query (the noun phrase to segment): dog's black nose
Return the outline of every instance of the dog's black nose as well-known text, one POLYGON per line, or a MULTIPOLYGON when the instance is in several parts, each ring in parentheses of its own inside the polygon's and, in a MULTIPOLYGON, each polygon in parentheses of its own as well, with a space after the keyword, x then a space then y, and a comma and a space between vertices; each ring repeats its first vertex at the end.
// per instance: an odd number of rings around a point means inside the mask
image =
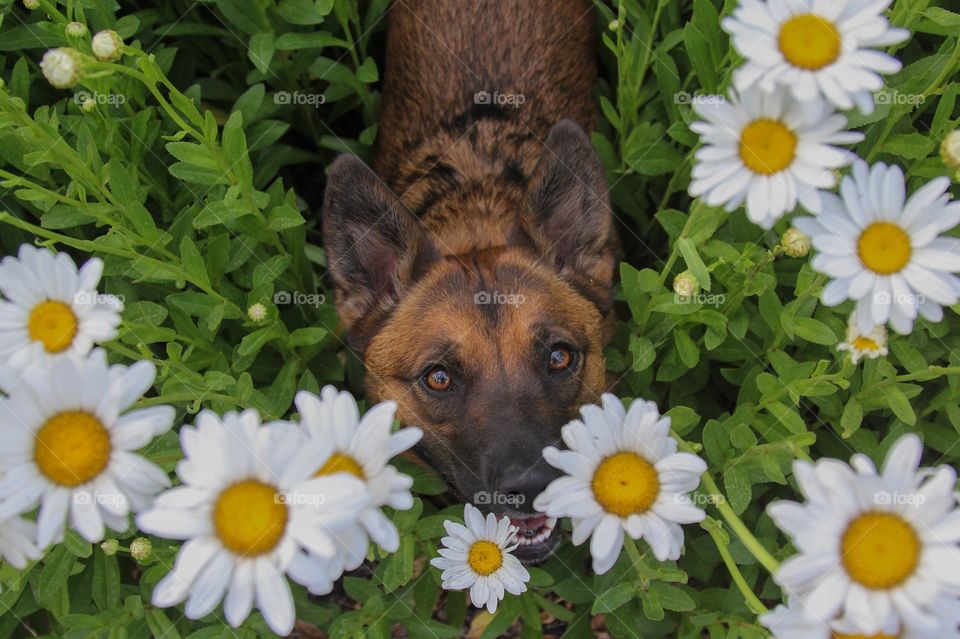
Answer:
POLYGON ((551 481, 559 476, 559 472, 541 459, 532 466, 524 466, 514 465, 504 470, 501 476, 500 487, 500 492, 505 496, 504 500, 507 506, 522 512, 532 512, 534 499, 542 492, 551 481))

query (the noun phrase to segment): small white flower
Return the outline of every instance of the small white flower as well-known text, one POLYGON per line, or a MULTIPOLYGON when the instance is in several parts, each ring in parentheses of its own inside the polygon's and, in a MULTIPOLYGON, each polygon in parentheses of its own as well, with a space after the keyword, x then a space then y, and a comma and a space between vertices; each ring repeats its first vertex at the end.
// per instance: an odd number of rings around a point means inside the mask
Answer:
POLYGON ((788 535, 800 553, 783 563, 775 577, 790 599, 821 623, 842 619, 861 635, 873 636, 889 628, 906 628, 926 636, 940 628, 946 612, 936 606, 941 597, 960 595, 960 512, 954 492, 956 473, 950 466, 918 470, 923 447, 918 437, 912 434, 901 437, 891 448, 881 474, 867 457, 858 453, 851 460, 852 467, 837 460, 821 459, 816 464, 800 461, 794 462, 794 475, 806 500, 803 504, 787 501, 772 504, 767 511, 778 527, 788 535))
POLYGON ((16 517, 5 519, 0 519, 0 559, 4 560, 18 570, 24 569, 29 561, 38 559, 43 555, 35 544, 36 536, 36 522, 16 517))
POLYGON ((745 203, 748 219, 765 229, 771 228, 782 216, 795 210, 798 202, 811 212, 819 212, 821 206, 820 189, 832 189, 837 181, 832 170, 850 164, 856 156, 832 145, 856 143, 864 138, 861 133, 846 131, 847 120, 822 101, 800 102, 783 89, 770 93, 752 91, 739 95, 731 91, 728 99, 719 104, 694 103, 693 107, 704 120, 692 123, 691 129, 700 135, 703 145, 695 154, 696 159, 689 191, 693 197, 702 197, 709 206, 725 205, 730 212, 745 203))
POLYGON ((781 238, 781 244, 784 254, 790 257, 799 258, 805 257, 809 254, 812 244, 809 236, 795 228, 791 227, 785 232, 781 238))
POLYGON ((680 524, 700 523, 705 517, 705 512, 692 504, 687 494, 697 488, 706 464, 697 455, 677 452, 677 441, 670 436, 670 417, 661 416, 655 403, 636 398, 626 412, 619 398, 604 393, 601 406, 587 405, 580 409, 583 420, 574 420, 561 429, 562 439, 570 450, 562 451, 552 447, 544 448, 545 461, 568 474, 553 481, 534 502, 534 508, 553 517, 572 517, 573 543, 579 545, 592 535, 591 550, 594 571, 599 574, 608 571, 619 557, 625 533, 634 539, 646 539, 658 560, 679 559, 684 537, 680 524))
POLYGON ((112 30, 104 30, 95 34, 92 40, 91 45, 94 56, 100 61, 111 62, 120 58, 122 54, 123 40, 117 32, 112 30))
POLYGON ((205 617, 223 600, 226 620, 235 627, 244 622, 255 602, 271 630, 284 636, 292 632, 295 616, 291 590, 283 574, 293 569, 304 551, 329 559, 337 551, 332 533, 353 526, 370 499, 362 482, 344 473, 328 477, 312 478, 314 459, 331 454, 329 444, 316 441, 304 446, 297 429, 284 421, 262 426, 256 411, 230 412, 221 418, 209 411, 199 413, 195 427, 185 426, 179 431, 184 458, 176 466, 182 484, 158 496, 151 509, 137 516, 139 529, 164 538, 185 540, 171 572, 156 585, 152 597, 153 606, 168 607, 186 601, 185 614, 190 620, 205 617), (291 446, 281 444, 290 435, 296 447, 291 455, 291 446))
POLYGON ((259 323, 266 319, 268 313, 264 304, 258 302, 251 305, 248 309, 247 314, 250 320, 254 322, 259 323))
POLYGON ((846 341, 837 345, 837 351, 849 351, 852 363, 856 364, 864 357, 874 359, 888 355, 887 341, 889 336, 884 325, 875 326, 871 331, 865 334, 860 331, 857 325, 855 315, 849 317, 846 341))
POLYGON ((430 564, 442 571, 442 587, 447 590, 461 590, 468 589, 473 606, 480 608, 486 607, 490 613, 494 613, 505 592, 518 596, 527 590, 526 583, 530 578, 528 571, 511 553, 516 547, 516 542, 512 543, 516 529, 511 525, 508 517, 498 518, 492 513, 488 513, 485 519, 478 509, 467 503, 464 508, 465 525, 448 520, 443 523, 448 536, 441 538, 440 557, 432 558, 430 564))
POLYGON ((798 100, 805 102, 823 97, 842 110, 856 106, 866 114, 874 110, 872 93, 884 87, 880 74, 895 74, 902 67, 898 60, 876 49, 902 42, 910 36, 907 30, 890 27, 883 13, 892 0, 742 0, 732 16, 724 19, 721 26, 731 35, 734 48, 747 60, 734 74, 734 84, 740 92, 756 86, 767 93, 782 87, 789 89, 798 100))
POLYGON ((802 217, 793 222, 797 228, 811 236, 813 247, 819 252, 810 263, 814 269, 833 278, 824 288, 821 297, 826 306, 835 306, 846 300, 855 300, 857 325, 862 333, 868 333, 876 325, 890 323, 898 333, 910 333, 918 313, 934 323, 943 318, 942 305, 956 305, 960 291, 960 279, 951 273, 960 272, 960 239, 939 236, 960 223, 960 202, 951 202, 947 190, 951 182, 945 177, 932 180, 907 199, 903 172, 900 168, 879 163, 869 167, 862 161, 856 161, 851 175, 843 178, 839 195, 823 193, 823 210, 817 217, 802 217))
POLYGON ((397 552, 400 541, 396 527, 380 509, 385 506, 404 511, 413 506, 412 479, 388 463, 390 459, 414 446, 422 436, 422 430, 410 426, 390 434, 397 405, 392 401, 382 402, 372 407, 361 420, 356 401, 348 391, 338 392, 332 385, 322 388, 320 397, 305 391, 298 392, 295 400, 308 441, 315 440, 332 444, 329 456, 316 457, 312 472, 318 476, 346 473, 364 482, 372 498, 360 515, 356 526, 342 530, 335 534, 338 552, 329 559, 313 557, 297 565, 290 577, 316 594, 327 594, 343 572, 356 569, 364 561, 371 538, 386 552, 397 552))
POLYGON ((96 343, 108 341, 115 338, 123 305, 113 296, 99 295, 97 289, 103 270, 103 262, 97 258, 89 259, 79 270, 67 253, 55 254, 24 243, 16 258, 8 255, 0 263, 0 293, 4 299, 0 299, 0 360, 12 368, 23 370, 35 364, 47 365, 64 355, 85 356, 96 343))
POLYGON ((700 290, 700 284, 696 277, 691 271, 687 270, 677 275, 674 280, 673 285, 673 289, 676 294, 682 297, 691 297, 697 294, 700 290))
POLYGON ((68 515, 72 527, 93 544, 103 539, 106 526, 121 533, 128 529, 128 513, 144 510, 158 492, 169 485, 169 478, 161 469, 134 452, 171 428, 176 413, 171 406, 158 406, 127 411, 154 383, 155 367, 145 360, 130 366, 108 366, 104 352, 97 348, 85 359, 61 358, 49 368, 30 370, 0 403, 0 466, 6 470, 0 482, 0 519, 28 511, 41 504, 37 522, 39 546, 45 547, 62 536, 68 515))
POLYGON ((61 89, 72 88, 80 79, 80 60, 76 50, 69 48, 57 48, 46 51, 40 63, 40 67, 44 76, 53 87, 61 89))

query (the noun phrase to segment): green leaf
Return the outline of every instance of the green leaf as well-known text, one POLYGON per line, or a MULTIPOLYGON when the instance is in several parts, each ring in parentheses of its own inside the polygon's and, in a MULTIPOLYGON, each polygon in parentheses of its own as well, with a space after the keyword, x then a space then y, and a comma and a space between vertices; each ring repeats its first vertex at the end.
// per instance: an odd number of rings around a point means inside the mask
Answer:
POLYGON ((184 269, 199 286, 210 288, 210 282, 208 274, 205 267, 203 258, 193 241, 188 236, 184 236, 181 242, 180 249, 180 256, 184 269))
POLYGON ((696 277, 702 289, 709 292, 711 289, 711 279, 709 271, 700 256, 692 241, 687 237, 682 237, 677 240, 676 245, 688 267, 696 277))
POLYGON ((792 325, 794 334, 798 337, 812 343, 830 346, 834 345, 838 342, 837 337, 833 330, 827 325, 813 318, 796 317, 793 321, 792 325))
POLYGON ((591 609, 591 614, 597 614, 608 613, 616 610, 634 598, 635 588, 631 582, 625 581, 616 584, 600 594, 596 599, 591 609))
POLYGON ((902 421, 911 426, 916 423, 916 415, 913 408, 901 389, 896 385, 891 385, 885 389, 886 396, 888 405, 895 415, 902 421))
POLYGON ((94 602, 101 611, 107 611, 120 604, 120 572, 116 556, 107 556, 102 550, 98 549, 94 554, 93 579, 92 594, 94 602))
POLYGON ((845 439, 850 437, 860 428, 863 418, 864 413, 862 405, 856 398, 851 397, 845 405, 842 413, 840 422, 842 433, 842 437, 845 439))

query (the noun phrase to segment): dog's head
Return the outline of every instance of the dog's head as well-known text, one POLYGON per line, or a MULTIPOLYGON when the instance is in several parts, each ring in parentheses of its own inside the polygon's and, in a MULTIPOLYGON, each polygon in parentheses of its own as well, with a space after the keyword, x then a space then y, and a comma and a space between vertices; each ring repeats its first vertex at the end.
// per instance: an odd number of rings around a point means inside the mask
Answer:
POLYGON ((604 345, 615 260, 611 216, 604 173, 585 133, 570 121, 554 126, 530 184, 523 209, 516 211, 516 227, 507 245, 456 255, 444 255, 443 247, 360 160, 347 156, 337 160, 328 181, 323 221, 329 269, 336 287, 338 311, 346 325, 350 344, 365 358, 369 399, 398 401, 401 424, 421 426, 425 433, 419 450, 463 498, 484 509, 510 516, 520 528, 518 556, 531 562, 546 558, 557 541, 556 522, 533 512, 532 501, 558 473, 542 459, 543 447, 559 442, 561 426, 577 416, 580 405, 595 402, 605 387, 604 345))

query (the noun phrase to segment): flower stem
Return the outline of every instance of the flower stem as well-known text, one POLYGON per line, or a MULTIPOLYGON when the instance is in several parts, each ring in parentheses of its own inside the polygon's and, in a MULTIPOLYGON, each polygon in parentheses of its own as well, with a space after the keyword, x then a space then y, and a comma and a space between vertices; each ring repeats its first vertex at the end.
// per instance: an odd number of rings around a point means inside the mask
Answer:
MULTIPOLYGON (((751 532, 730 506, 725 498, 717 499, 716 507, 726 523, 734 532, 748 550, 768 572, 775 575, 779 568, 779 563, 751 532)), ((723 496, 714 480, 707 471, 702 478, 703 486, 712 494, 723 496)))
POLYGON ((700 526, 709 533, 715 544, 734 582, 743 595, 750 610, 758 615, 768 612, 767 608, 760 600, 750 587, 728 549, 728 540, 722 532, 718 523, 713 520, 708 520, 700 526))

